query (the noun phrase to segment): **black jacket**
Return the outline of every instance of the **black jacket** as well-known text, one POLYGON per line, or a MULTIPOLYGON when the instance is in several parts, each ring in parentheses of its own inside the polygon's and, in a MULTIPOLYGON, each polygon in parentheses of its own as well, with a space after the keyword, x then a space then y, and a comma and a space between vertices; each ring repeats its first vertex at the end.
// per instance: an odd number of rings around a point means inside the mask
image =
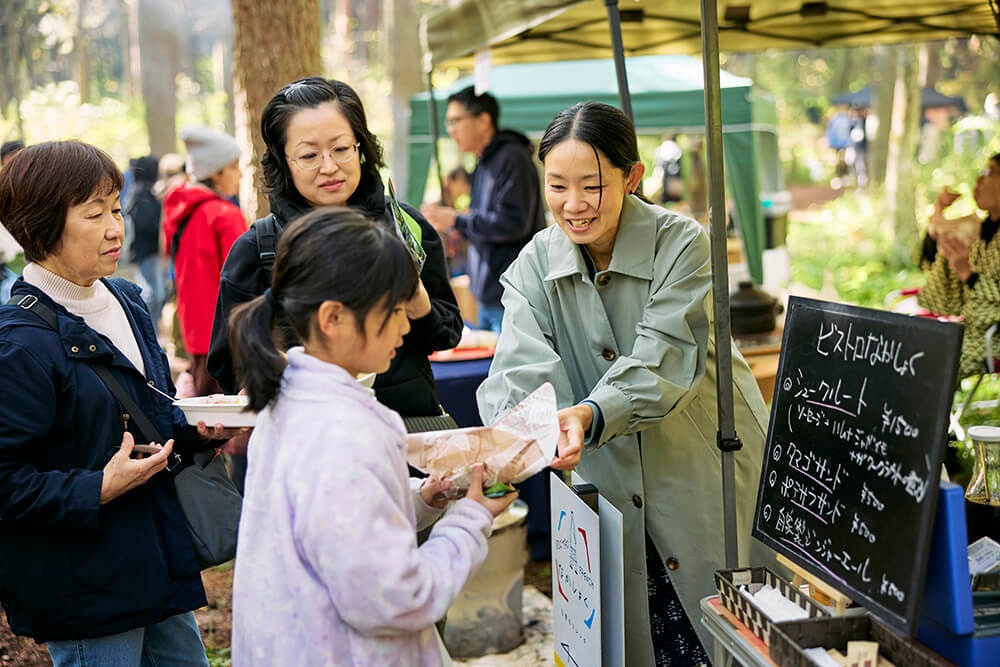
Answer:
MULTIPOLYGON (((52 329, 33 313, 14 305, 0 305, 0 562, 0 596, 13 632, 43 641, 101 637, 149 625, 205 605, 206 600, 192 542, 170 473, 164 471, 106 504, 99 504, 103 468, 117 449, 123 435, 122 408, 86 361, 109 360, 111 372, 164 436, 175 438, 175 451, 193 451, 204 445, 178 408, 149 389, 147 381, 168 394, 174 393, 166 357, 157 343, 152 323, 136 286, 119 279, 104 281, 124 308, 144 359, 146 378, 110 342, 36 288, 19 279, 12 292, 33 295, 57 314, 58 331, 52 329)), ((128 425, 138 443, 145 442, 131 420, 128 425)))
MULTIPOLYGON (((388 370, 376 377, 374 388, 379 401, 406 417, 441 414, 428 356, 435 351, 449 349, 459 343, 463 324, 454 294, 450 286, 442 243, 436 231, 417 210, 403 203, 402 207, 419 223, 422 231, 422 245, 427 255, 421 278, 431 300, 431 312, 421 319, 411 321, 411 327, 388 370)), ((234 393, 239 387, 235 374, 229 344, 228 316, 235 307, 256 297, 268 287, 260 260, 256 230, 252 227, 233 244, 223 268, 207 363, 208 369, 227 393, 234 393)), ((349 205, 386 224, 393 224, 381 181, 366 174, 349 200, 349 205)), ((272 215, 280 230, 311 209, 306 205, 271 196, 272 215)), ((292 333, 285 327, 286 347, 299 344, 292 333)))
POLYGON ((499 278, 535 233, 545 227, 538 172, 533 161, 531 144, 524 135, 510 130, 502 130, 495 135, 485 149, 471 177, 471 197, 470 212, 457 216, 455 227, 469 243, 468 268, 470 279, 470 290, 480 303, 490 306, 500 306, 502 291, 499 278))
POLYGON ((152 193, 150 189, 140 184, 135 184, 129 193, 124 209, 125 215, 130 224, 131 234, 129 253, 129 261, 137 263, 151 255, 157 255, 159 250, 159 238, 162 208, 161 204, 152 193))

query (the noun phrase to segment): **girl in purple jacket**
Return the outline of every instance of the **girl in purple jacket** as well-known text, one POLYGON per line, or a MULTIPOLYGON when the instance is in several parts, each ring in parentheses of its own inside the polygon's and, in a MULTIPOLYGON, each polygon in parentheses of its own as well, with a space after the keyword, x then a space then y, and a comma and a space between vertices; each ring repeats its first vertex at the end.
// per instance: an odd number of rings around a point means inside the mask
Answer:
POLYGON ((234 583, 232 648, 234 665, 440 665, 448 659, 434 628, 473 570, 484 560, 493 518, 512 502, 513 495, 491 500, 482 497, 482 466, 475 467, 469 492, 443 515, 424 544, 418 547, 415 533, 440 515, 446 483, 422 482, 408 477, 402 419, 356 380, 359 374, 384 372, 409 328, 405 307, 411 299, 426 299, 407 248, 386 228, 349 209, 315 209, 286 229, 279 241, 271 288, 233 313, 231 337, 241 383, 247 388, 251 409, 259 411, 252 437, 234 583), (304 342, 282 356, 271 337, 278 317, 304 342))

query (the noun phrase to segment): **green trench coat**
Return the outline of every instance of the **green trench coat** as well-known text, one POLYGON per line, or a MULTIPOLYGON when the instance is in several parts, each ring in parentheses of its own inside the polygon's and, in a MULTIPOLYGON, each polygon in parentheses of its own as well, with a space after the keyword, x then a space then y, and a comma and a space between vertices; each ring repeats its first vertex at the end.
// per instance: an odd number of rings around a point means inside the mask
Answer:
MULTIPOLYGON (((717 420, 715 349, 709 313, 711 278, 708 236, 697 222, 629 196, 625 201, 610 267, 590 280, 580 249, 556 226, 538 233, 503 276, 505 319, 489 377, 476 392, 483 423, 491 423, 546 380, 554 384, 560 409, 589 398, 600 406, 606 427, 585 449, 577 470, 624 514, 626 666, 654 665, 648 612, 644 532, 648 532, 662 560, 678 567, 667 570, 691 621, 709 652, 712 640, 700 623, 699 599, 714 592, 713 571, 725 567, 720 453, 716 446, 717 420)), ((750 537, 769 414, 749 367, 733 345, 735 427, 744 447, 735 456, 740 565, 773 565, 773 553, 750 537)))

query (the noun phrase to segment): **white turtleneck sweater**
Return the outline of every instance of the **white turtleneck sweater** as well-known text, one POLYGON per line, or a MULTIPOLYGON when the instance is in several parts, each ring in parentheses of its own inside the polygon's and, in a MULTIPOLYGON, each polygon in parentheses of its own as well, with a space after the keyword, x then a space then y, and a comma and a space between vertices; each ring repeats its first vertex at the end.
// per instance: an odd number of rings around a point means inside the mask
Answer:
POLYGON ((35 263, 28 263, 23 269, 23 277, 25 281, 43 291, 57 303, 66 308, 69 312, 82 318, 91 328, 108 338, 115 347, 145 376, 145 368, 140 349, 123 307, 103 282, 99 280, 86 287, 78 285, 62 277, 35 263))

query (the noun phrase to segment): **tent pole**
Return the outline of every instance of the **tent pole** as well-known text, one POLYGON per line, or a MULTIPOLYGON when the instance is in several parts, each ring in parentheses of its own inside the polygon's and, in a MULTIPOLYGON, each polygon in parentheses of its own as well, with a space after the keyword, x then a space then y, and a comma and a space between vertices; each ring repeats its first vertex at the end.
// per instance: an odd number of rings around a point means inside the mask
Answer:
POLYGON ((630 91, 628 85, 621 28, 620 14, 618 6, 618 0, 605 0, 609 22, 609 28, 621 106, 623 111, 629 119, 634 121, 630 91))
POLYGON ((731 335, 728 284, 728 265, 726 241, 726 217, 723 156, 717 4, 715 0, 701 0, 701 26, 706 124, 706 135, 708 142, 708 167, 710 223, 715 339, 716 343, 718 424, 717 441, 722 457, 722 482, 726 567, 730 569, 738 567, 738 539, 736 518, 734 452, 741 447, 735 428, 733 398, 731 335))
POLYGON ((429 117, 429 124, 432 140, 432 151, 436 172, 439 182, 440 195, 439 200, 445 202, 445 196, 444 183, 438 149, 439 131, 437 109, 432 77, 433 69, 427 69, 427 78, 429 117))

